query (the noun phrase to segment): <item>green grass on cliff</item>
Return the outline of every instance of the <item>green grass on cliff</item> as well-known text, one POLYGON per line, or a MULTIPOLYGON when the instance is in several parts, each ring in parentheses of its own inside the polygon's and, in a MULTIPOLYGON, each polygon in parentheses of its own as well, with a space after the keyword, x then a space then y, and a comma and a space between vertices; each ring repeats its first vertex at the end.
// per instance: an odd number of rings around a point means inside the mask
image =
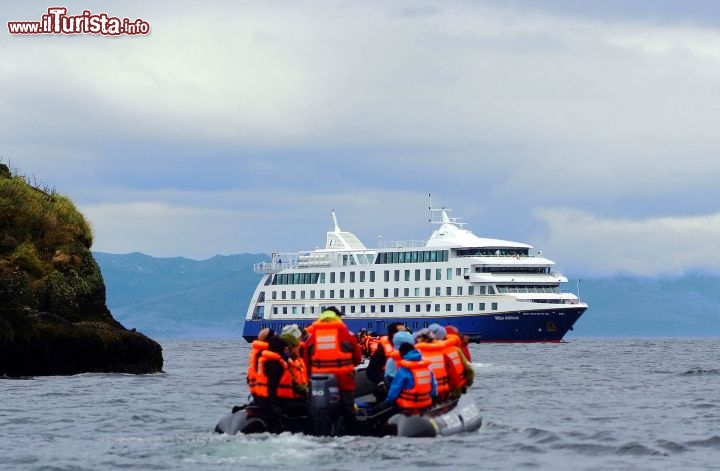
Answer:
POLYGON ((0 162, 0 377, 11 377, 99 372, 143 373, 161 371, 163 362, 161 346, 139 332, 127 330, 113 318, 106 305, 106 292, 102 274, 90 250, 93 238, 90 224, 67 197, 58 194, 53 190, 38 187, 0 162))
POLYGON ((56 268, 63 269, 78 268, 81 262, 81 255, 91 247, 93 238, 91 226, 85 218, 68 198, 47 189, 41 189, 31 185, 25 177, 17 174, 13 175, 7 165, 0 163, 0 272, 20 269, 37 280, 49 274, 56 268))

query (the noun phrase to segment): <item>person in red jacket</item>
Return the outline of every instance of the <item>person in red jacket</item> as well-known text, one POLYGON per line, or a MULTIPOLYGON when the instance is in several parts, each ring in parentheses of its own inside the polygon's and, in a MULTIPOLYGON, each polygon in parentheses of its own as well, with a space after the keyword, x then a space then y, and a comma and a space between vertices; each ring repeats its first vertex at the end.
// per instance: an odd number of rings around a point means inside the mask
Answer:
POLYGON ((356 338, 342 321, 340 312, 335 307, 329 307, 322 312, 319 317, 308 329, 309 336, 306 341, 306 364, 309 375, 316 374, 333 374, 337 377, 342 403, 342 414, 349 428, 350 434, 354 430, 356 422, 354 397, 355 391, 355 366, 362 362, 362 354, 356 338))

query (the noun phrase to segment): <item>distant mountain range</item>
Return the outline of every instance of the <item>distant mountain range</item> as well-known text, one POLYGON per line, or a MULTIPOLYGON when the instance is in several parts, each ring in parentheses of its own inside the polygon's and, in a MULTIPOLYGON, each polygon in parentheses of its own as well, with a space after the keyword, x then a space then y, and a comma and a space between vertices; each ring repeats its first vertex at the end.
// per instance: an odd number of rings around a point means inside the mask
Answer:
MULTIPOLYGON (((253 264, 271 259, 267 254, 243 254, 215 257, 201 261, 184 258, 157 258, 139 253, 119 254, 93 252, 104 277, 107 293, 107 305, 116 319, 128 328, 135 328, 153 338, 184 338, 239 337, 250 298, 260 278, 252 269, 253 264)), ((720 276, 695 274, 672 278, 617 277, 581 280, 580 297, 591 306, 565 338, 584 337, 720 337, 720 276)), ((574 281, 566 285, 567 290, 576 291, 578 284, 574 281)))
POLYGON ((154 338, 188 338, 239 337, 250 298, 260 278, 253 270, 253 264, 262 261, 269 261, 270 257, 263 254, 245 254, 215 257, 201 261, 184 258, 158 258, 138 253, 125 254, 121 255, 95 252, 94 256, 101 269, 106 287, 107 305, 115 318, 128 328, 134 328, 154 338))

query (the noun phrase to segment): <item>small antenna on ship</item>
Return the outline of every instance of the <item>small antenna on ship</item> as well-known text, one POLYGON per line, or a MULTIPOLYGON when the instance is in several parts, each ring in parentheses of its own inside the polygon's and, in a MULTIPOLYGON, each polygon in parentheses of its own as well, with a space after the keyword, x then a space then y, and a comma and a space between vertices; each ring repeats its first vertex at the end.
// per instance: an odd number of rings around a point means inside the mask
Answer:
POLYGON ((428 217, 429 229, 431 233, 433 229, 433 215, 432 200, 431 193, 428 193, 428 217))

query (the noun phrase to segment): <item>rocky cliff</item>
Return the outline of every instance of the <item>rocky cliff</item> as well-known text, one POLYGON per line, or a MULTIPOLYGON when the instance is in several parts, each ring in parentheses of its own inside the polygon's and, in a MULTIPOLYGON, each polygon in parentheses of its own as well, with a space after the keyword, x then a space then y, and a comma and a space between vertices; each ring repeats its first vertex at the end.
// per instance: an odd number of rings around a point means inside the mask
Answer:
POLYGON ((162 349, 157 342, 134 330, 128 330, 113 318, 105 303, 105 286, 101 272, 91 252, 92 232, 89 224, 68 198, 48 189, 31 186, 24 177, 12 174, 8 166, 0 162, 0 376, 66 375, 88 372, 148 373, 162 371, 162 349))

